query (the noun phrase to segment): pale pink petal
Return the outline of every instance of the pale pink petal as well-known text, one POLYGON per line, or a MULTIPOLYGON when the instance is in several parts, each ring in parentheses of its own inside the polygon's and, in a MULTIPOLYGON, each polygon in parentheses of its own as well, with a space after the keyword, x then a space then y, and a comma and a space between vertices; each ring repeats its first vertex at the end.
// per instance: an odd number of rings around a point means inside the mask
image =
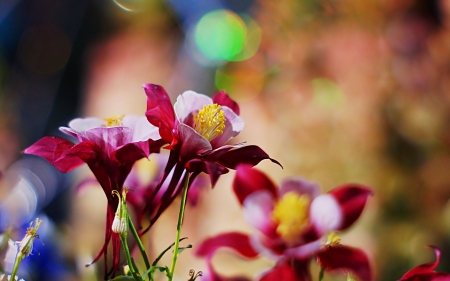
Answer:
POLYGON ((193 91, 186 91, 178 97, 174 105, 174 109, 177 119, 182 122, 192 113, 202 109, 204 105, 211 104, 213 103, 211 98, 205 95, 197 93, 193 91))
POLYGON ((319 194, 319 188, 317 184, 313 182, 297 177, 295 178, 289 178, 284 180, 280 185, 280 197, 289 192, 294 192, 301 195, 301 194, 305 194, 309 195, 310 199, 312 199, 316 198, 319 194))
POLYGON ((85 134, 88 139, 98 145, 102 151, 105 151, 106 155, 109 155, 120 147, 129 143, 131 143, 132 131, 129 127, 101 127, 99 128, 94 128, 86 131, 85 134))
POLYGON ((266 190, 261 190, 252 193, 246 197, 243 203, 244 216, 247 222, 251 225, 259 230, 264 234, 271 235, 276 227, 276 225, 271 218, 271 214, 273 210, 274 206, 274 198, 272 193, 266 190))
POLYGON ((311 242, 298 247, 292 248, 290 248, 285 251, 285 255, 302 259, 310 257, 315 254, 319 251, 322 245, 322 241, 321 240, 318 240, 311 242))
POLYGON ((310 218, 316 229, 319 233, 320 236, 327 233, 330 231, 337 230, 341 225, 343 220, 343 216, 342 211, 340 206, 336 200, 333 196, 328 194, 324 194, 317 197, 312 201, 310 208, 310 218))

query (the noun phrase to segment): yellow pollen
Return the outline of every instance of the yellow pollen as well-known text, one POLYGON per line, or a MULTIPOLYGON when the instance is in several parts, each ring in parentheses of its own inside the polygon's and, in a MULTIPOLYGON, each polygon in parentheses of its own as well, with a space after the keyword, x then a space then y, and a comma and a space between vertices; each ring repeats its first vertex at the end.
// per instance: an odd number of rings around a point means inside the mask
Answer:
POLYGON ((290 242, 294 242, 298 237, 301 233, 308 222, 308 211, 310 203, 310 199, 308 195, 299 195, 294 192, 288 192, 276 203, 274 209, 272 213, 272 218, 274 222, 278 223, 277 232, 285 241, 290 242))
POLYGON ((198 133, 204 137, 209 141, 213 140, 217 136, 222 134, 225 127, 225 121, 224 112, 218 104, 210 104, 208 105, 204 105, 202 109, 201 108, 195 116, 194 114, 194 128, 198 133))
POLYGON ((107 127, 119 126, 123 126, 122 121, 125 115, 115 115, 111 117, 109 117, 104 119, 105 121, 104 125, 107 127))
POLYGON ((326 246, 334 246, 340 244, 341 238, 338 236, 336 232, 332 232, 328 235, 327 239, 326 246))

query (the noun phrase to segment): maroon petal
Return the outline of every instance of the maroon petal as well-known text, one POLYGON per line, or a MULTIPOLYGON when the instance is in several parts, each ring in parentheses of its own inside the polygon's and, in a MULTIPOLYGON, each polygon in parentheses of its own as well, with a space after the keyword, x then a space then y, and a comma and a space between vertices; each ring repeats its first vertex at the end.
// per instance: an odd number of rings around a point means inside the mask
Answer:
POLYGON ((215 94, 212 98, 213 102, 222 106, 226 106, 233 110, 238 116, 240 113, 239 105, 228 96, 224 90, 221 90, 215 94))
POLYGON ((256 169, 254 169, 249 165, 239 165, 236 170, 236 174, 233 183, 233 189, 239 201, 242 205, 247 196, 257 191, 262 190, 266 190, 270 192, 275 198, 277 195, 277 189, 275 184, 263 173, 256 169))
POLYGON ((223 155, 218 161, 219 163, 228 168, 235 169, 240 164, 249 164, 253 166, 257 165, 261 160, 268 159, 282 167, 282 165, 277 161, 273 159, 259 147, 254 145, 244 147, 231 150, 223 154, 223 155))
POLYGON ((369 260, 366 254, 362 250, 355 248, 342 245, 337 245, 329 247, 324 247, 317 255, 319 265, 327 271, 342 270, 345 272, 349 271, 351 272, 362 281, 371 281, 372 279, 371 270, 369 260))
MULTIPOLYGON (((398 281, 410 280, 410 279, 410 278, 420 274, 424 274, 433 275, 428 273, 435 273, 434 270, 438 265, 440 261, 440 253, 439 249, 433 246, 428 246, 435 251, 436 260, 433 262, 428 263, 419 265, 415 267, 403 275, 401 279, 398 281)), ((417 279, 420 280, 429 280, 427 279, 417 279)), ((411 280, 415 280, 416 279, 412 279, 411 280)))
POLYGON ((68 172, 83 164, 83 161, 75 154, 70 153, 71 150, 75 145, 71 142, 62 138, 56 137, 47 136, 39 140, 35 143, 23 151, 26 154, 30 154, 39 156, 45 159, 59 170, 63 172, 68 172))
POLYGON ((353 224, 360 216, 366 204, 368 197, 373 194, 372 190, 366 187, 354 184, 348 184, 334 189, 329 192, 337 201, 341 208, 343 216, 343 220, 338 230, 341 230, 346 228, 353 224))
POLYGON ((212 149, 211 145, 208 140, 207 140, 196 132, 194 129, 184 124, 178 124, 178 130, 179 136, 181 143, 180 154, 180 158, 181 162, 186 163, 190 160, 197 158, 200 154, 212 149))
POLYGON ((145 84, 143 87, 146 93, 147 97, 147 110, 145 115, 150 123, 158 127, 161 138, 165 141, 169 143, 173 143, 173 136, 172 131, 175 125, 175 115, 171 101, 169 96, 162 86, 157 85, 153 84, 145 84))
POLYGON ((309 271, 309 260, 280 260, 275 267, 264 274, 259 280, 260 281, 310 281, 312 280, 311 275, 309 271))
POLYGON ((195 255, 202 257, 208 256, 212 254, 217 250, 224 247, 233 249, 234 250, 243 256, 249 258, 254 258, 258 256, 258 252, 255 251, 251 245, 250 239, 248 235, 242 233, 234 232, 224 233, 207 239, 202 242, 195 251, 195 255))

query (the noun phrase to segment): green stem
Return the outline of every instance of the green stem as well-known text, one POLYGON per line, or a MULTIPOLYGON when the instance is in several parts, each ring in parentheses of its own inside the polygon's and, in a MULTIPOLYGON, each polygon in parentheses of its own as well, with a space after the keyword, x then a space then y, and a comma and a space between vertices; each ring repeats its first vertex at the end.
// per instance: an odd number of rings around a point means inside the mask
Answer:
POLYGON ((136 230, 128 213, 127 211, 127 216, 128 224, 130 228, 134 238, 138 245, 140 251, 144 260, 147 270, 149 270, 151 266, 150 265, 145 249, 136 230))
POLYGON ((15 280, 15 277, 17 273, 20 263, 23 258, 20 252, 19 252, 16 257, 12 273, 11 272, 11 276, 9 280, 15 280))
POLYGON ((319 277, 319 281, 323 281, 324 274, 324 270, 326 270, 322 267, 320 268, 319 277))
POLYGON ((190 176, 191 175, 187 174, 185 179, 183 192, 182 199, 180 206, 179 216, 178 219, 176 236, 174 248, 174 253, 173 255, 171 267, 169 275, 169 281, 172 281, 173 279, 174 272, 176 263, 178 256, 178 251, 179 243, 181 232, 182 225, 185 209, 188 190, 189 180, 190 176))
POLYGON ((131 257, 126 239, 126 236, 120 235, 119 235, 123 246, 129 267, 131 273, 136 281, 142 281, 142 278, 141 278, 137 275, 132 262, 131 257))

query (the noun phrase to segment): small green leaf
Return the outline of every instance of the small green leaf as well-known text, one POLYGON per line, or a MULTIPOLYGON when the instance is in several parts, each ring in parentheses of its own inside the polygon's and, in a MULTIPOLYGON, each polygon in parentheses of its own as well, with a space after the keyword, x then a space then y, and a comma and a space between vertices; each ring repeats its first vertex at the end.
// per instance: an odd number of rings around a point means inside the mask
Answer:
POLYGON ((193 247, 191 246, 193 245, 189 244, 185 247, 179 247, 178 250, 178 254, 179 254, 186 249, 191 248, 193 247))
MULTIPOLYGON (((175 243, 176 242, 174 242, 159 255, 152 264, 152 266, 156 266, 157 264, 166 252, 170 250, 173 246, 174 248, 175 243)), ((188 238, 186 237, 184 237, 179 240, 180 242, 188 238)))
POLYGON ((157 270, 161 271, 159 272, 164 272, 164 271, 168 272, 169 270, 167 266, 153 266, 151 267, 147 270, 146 270, 142 276, 143 279, 145 279, 148 274, 152 275, 152 273, 153 273, 157 270))

